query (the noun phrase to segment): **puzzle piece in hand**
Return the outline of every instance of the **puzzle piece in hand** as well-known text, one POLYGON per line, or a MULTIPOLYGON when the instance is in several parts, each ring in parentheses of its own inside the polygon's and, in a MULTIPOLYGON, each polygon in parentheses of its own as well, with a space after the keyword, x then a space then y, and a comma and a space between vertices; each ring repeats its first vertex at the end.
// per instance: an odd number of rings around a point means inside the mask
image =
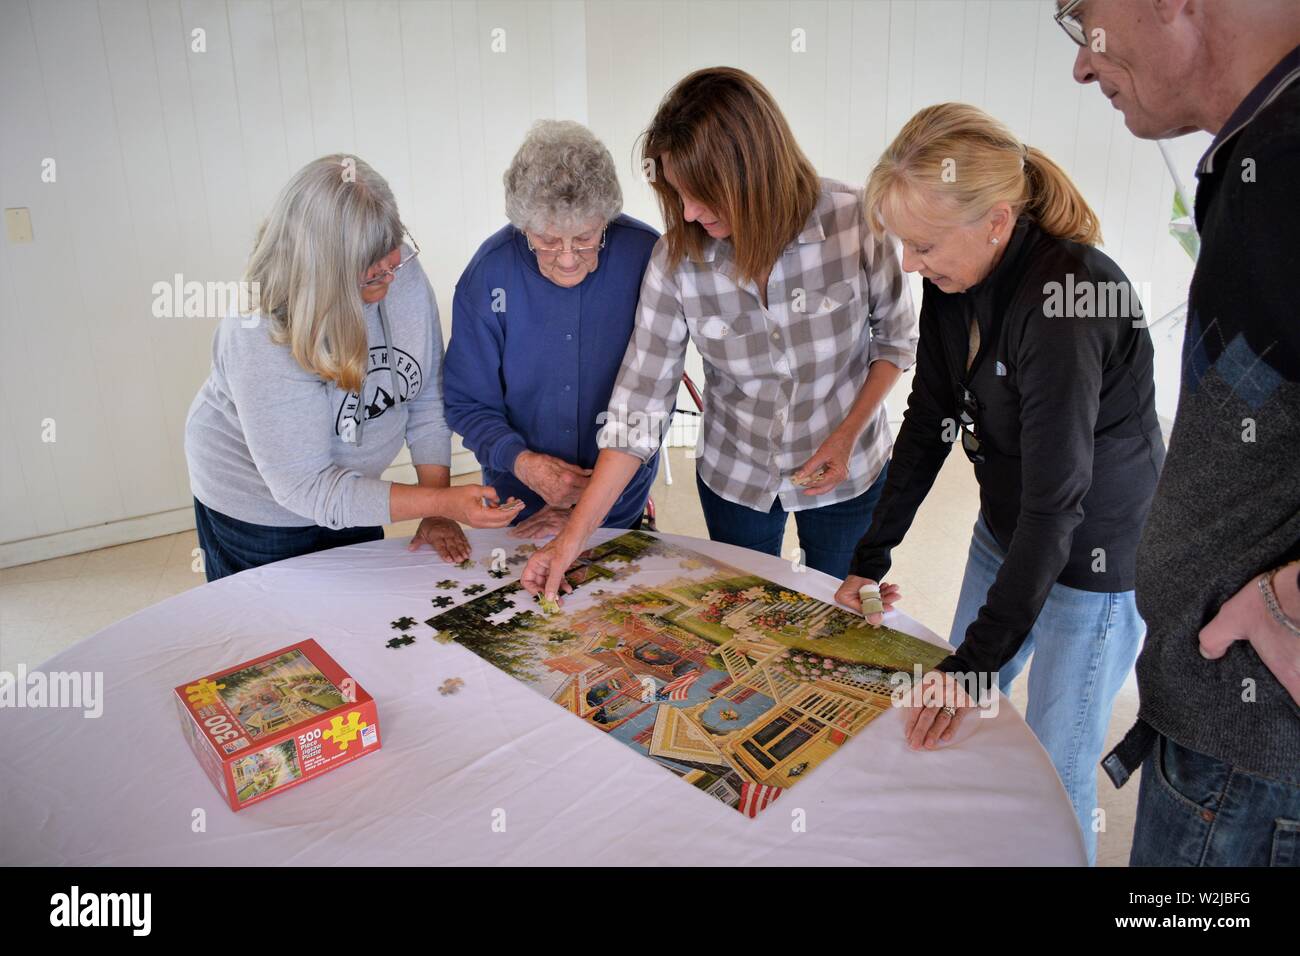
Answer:
POLYGON ((404 616, 390 623, 391 627, 400 631, 406 631, 416 623, 415 619, 408 616, 404 616))
POLYGON ((445 695, 454 694, 464 685, 464 681, 459 678, 449 678, 442 683, 439 689, 440 694, 445 695))
POLYGON ((515 549, 515 554, 526 558, 537 550, 538 550, 537 545, 530 542, 518 544, 515 549))
POLYGON ((465 570, 471 570, 474 566, 475 562, 472 558, 468 558, 457 564, 456 567, 465 570))
POLYGON ((435 587, 439 589, 453 589, 458 586, 459 582, 451 579, 445 579, 436 583, 435 587))
POLYGON ((454 603, 452 597, 445 595, 440 595, 431 599, 431 603, 436 607, 441 608, 445 608, 450 606, 454 603))
POLYGON ((561 609, 558 600, 555 598, 547 596, 544 592, 539 592, 534 598, 546 615, 553 615, 559 613, 561 609))
POLYGON ((486 590, 486 586, 482 584, 473 584, 463 589, 462 593, 468 596, 472 596, 480 593, 486 590))
POLYGON ((386 644, 387 647, 397 649, 414 643, 415 638, 409 635, 402 635, 404 636, 391 638, 386 644))

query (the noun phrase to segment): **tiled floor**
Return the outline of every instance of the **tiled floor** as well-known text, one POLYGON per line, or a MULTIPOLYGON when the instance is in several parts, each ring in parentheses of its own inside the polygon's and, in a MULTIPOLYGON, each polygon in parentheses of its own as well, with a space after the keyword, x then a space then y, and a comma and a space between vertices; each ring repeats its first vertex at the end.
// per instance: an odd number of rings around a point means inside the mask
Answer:
MULTIPOLYGON (((0 571, 0 670, 12 671, 20 663, 32 666, 102 628, 145 607, 204 582, 202 574, 193 570, 196 539, 193 531, 0 571)), ((959 455, 951 455, 906 539, 895 555, 890 577, 904 592, 902 608, 941 635, 946 635, 955 611, 971 528, 977 512, 977 490, 969 464, 959 455)), ((653 492, 661 531, 708 537, 694 486, 693 465, 682 448, 670 451, 674 483, 667 486, 662 468, 653 492)), ((1117 792, 1102 774, 1097 786, 1107 828, 1099 836, 1098 865, 1125 865, 1131 841, 1137 789, 1136 780, 1117 792)), ((1116 702, 1107 743, 1113 745, 1133 721, 1137 705, 1136 684, 1131 676, 1116 702)), ((409 536, 419 522, 413 521, 388 526, 387 536, 409 536)), ((1011 700, 1023 713, 1027 681, 1020 677, 1011 700)), ((793 520, 787 528, 784 554, 798 546, 793 520)), ((457 479, 457 483, 478 481, 474 475, 457 479)))

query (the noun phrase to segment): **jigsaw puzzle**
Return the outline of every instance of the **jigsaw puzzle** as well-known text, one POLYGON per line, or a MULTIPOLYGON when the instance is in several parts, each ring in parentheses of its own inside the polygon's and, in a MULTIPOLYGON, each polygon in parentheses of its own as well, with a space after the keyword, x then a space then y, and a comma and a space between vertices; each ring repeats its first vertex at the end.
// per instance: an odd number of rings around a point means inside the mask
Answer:
POLYGON ((427 619, 438 641, 457 643, 546 696, 594 728, 651 759, 705 793, 753 817, 891 706, 892 674, 931 668, 947 655, 943 649, 887 627, 873 628, 861 616, 689 550, 633 530, 583 553, 565 575, 575 590, 550 614, 515 581, 481 595, 458 606, 427 619))

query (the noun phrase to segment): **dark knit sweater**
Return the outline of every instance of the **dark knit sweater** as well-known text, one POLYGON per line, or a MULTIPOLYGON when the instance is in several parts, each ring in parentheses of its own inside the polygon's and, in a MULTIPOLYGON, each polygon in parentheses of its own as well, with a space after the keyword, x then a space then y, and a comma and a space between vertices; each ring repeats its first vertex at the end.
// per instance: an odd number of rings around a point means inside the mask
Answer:
MULTIPOLYGON (((1298 47, 1256 87, 1229 119, 1199 165, 1195 212, 1202 245, 1190 291, 1181 392, 1167 458, 1138 551, 1137 602, 1149 630, 1137 667, 1140 696, 1139 723, 1116 752, 1130 772, 1148 749, 1153 728, 1181 745, 1258 774, 1294 774, 1300 767, 1300 710, 1246 640, 1235 642, 1220 660, 1207 660, 1199 654, 1198 634, 1226 601, 1260 574, 1300 556, 1300 321, 1296 293, 1300 267, 1300 54, 1298 47)), ((1111 756, 1104 764, 1119 783, 1126 778, 1111 756)))

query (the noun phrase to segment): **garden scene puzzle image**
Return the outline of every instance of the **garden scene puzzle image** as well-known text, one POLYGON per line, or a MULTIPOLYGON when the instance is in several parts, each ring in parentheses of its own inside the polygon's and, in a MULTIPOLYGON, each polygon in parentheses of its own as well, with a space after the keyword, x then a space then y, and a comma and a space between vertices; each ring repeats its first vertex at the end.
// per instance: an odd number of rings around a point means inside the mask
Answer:
POLYGON ((584 552, 565 574, 573 590, 557 613, 546 614, 516 580, 427 619, 438 641, 458 643, 605 733, 731 807, 753 817, 891 706, 891 674, 932 667, 946 655, 943 649, 887 627, 874 628, 857 615, 677 545, 633 530, 584 552))

